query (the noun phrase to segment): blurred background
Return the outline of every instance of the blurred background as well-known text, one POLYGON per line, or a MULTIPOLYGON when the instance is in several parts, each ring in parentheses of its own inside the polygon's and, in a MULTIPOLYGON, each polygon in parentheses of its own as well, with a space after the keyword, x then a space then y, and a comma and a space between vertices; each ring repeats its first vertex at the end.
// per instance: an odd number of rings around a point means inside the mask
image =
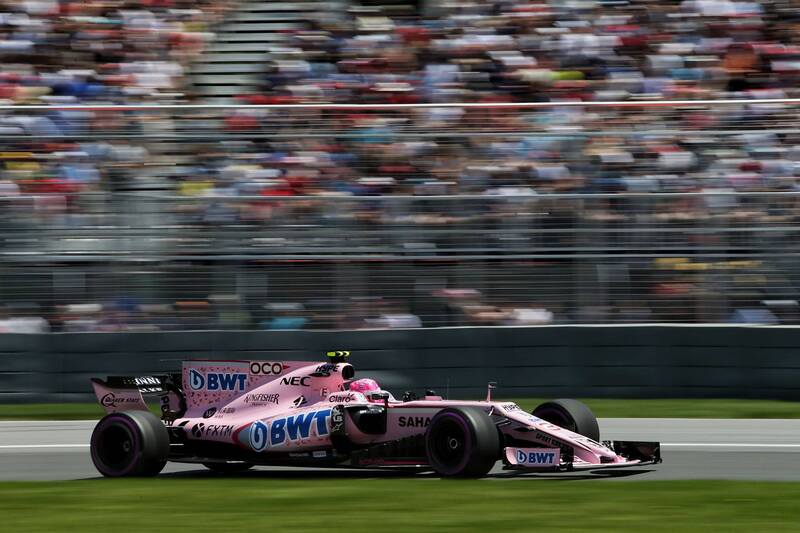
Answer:
POLYGON ((799 280, 800 72, 800 2, 703 0, 453 1, 414 1, 0 0, 0 333, 144 331, 427 328, 440 326, 641 323, 800 324, 799 280))

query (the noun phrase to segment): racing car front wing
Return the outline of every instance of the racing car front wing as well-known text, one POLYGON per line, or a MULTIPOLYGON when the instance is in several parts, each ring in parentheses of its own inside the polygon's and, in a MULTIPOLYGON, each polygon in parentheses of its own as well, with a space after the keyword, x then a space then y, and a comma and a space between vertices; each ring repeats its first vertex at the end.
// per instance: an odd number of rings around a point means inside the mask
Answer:
POLYGON ((622 460, 596 463, 585 461, 575 457, 570 448, 520 447, 506 447, 502 457, 507 469, 546 470, 568 470, 589 470, 603 468, 616 468, 650 464, 656 464, 662 462, 659 442, 633 441, 604 441, 603 444, 614 451, 622 460))

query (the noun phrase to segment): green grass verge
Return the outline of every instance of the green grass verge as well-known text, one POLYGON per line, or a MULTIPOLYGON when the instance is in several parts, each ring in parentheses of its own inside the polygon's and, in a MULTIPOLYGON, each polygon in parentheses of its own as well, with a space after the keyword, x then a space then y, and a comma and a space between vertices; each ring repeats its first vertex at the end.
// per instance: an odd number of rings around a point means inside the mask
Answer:
MULTIPOLYGON (((800 418, 800 402, 768 400, 706 399, 583 399, 598 417, 605 418, 753 418, 800 418)), ((12 404, 0 406, 0 420, 56 420, 99 419, 103 414, 103 410, 98 404, 86 403, 69 403, 65 404, 12 404)), ((543 399, 513 399, 522 407, 529 411, 543 401, 543 399)), ((158 414, 157 405, 153 411, 158 414)))
MULTIPOLYGON (((759 419, 770 418, 786 418, 793 419, 800 418, 800 402, 769 400, 715 399, 582 399, 599 418, 720 418, 725 419, 736 418, 740 419, 751 418, 759 419)), ((514 399, 520 406, 529 411, 544 400, 538 399, 514 399)))
MULTIPOLYGON (((35 403, 33 404, 0 404, 0 420, 99 420, 105 413, 104 409, 97 403, 65 403, 61 404, 35 403)), ((160 416, 158 406, 150 405, 151 411, 160 416)))
POLYGON ((20 482, 0 483, 0 513, 3 531, 14 532, 68 531, 81 532, 107 530, 119 533, 130 531, 288 531, 409 532, 424 531, 514 531, 693 532, 796 532, 800 523, 800 483, 689 481, 640 482, 564 481, 526 479, 517 481, 409 479, 294 478, 272 479, 258 476, 249 478, 128 480, 94 480, 67 482, 20 482))

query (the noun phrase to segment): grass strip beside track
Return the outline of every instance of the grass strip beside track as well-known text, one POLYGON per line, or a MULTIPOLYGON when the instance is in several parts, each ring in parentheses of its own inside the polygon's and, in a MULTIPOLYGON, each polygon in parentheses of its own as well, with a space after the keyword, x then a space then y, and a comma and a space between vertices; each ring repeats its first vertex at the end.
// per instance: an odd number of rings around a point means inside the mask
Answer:
MULTIPOLYGON (((599 418, 754 418, 758 419, 773 418, 800 418, 800 402, 767 400, 712 399, 583 399, 599 418)), ((0 420, 63 420, 98 419, 103 416, 103 409, 96 403, 65 403, 63 404, 7 404, 0 406, 0 420)), ((544 400, 527 398, 511 400, 516 402, 528 412, 544 400)), ((154 412, 158 414, 158 406, 153 406, 154 412)))
POLYGON ((677 481, 612 483, 596 481, 511 480, 355 479, 346 477, 275 479, 256 476, 197 480, 189 478, 116 480, 91 480, 67 482, 0 482, 0 513, 3 531, 17 532, 110 530, 119 533, 130 531, 309 531, 318 532, 343 530, 348 532, 411 531, 545 531, 672 532, 676 531, 775 532, 796 532, 800 521, 800 483, 697 481, 677 481))
MULTIPOLYGON (((800 402, 772 400, 730 399, 582 399, 599 418, 705 418, 728 419, 793 419, 800 418, 800 402)), ((514 399, 520 406, 529 412, 545 399, 514 399)))

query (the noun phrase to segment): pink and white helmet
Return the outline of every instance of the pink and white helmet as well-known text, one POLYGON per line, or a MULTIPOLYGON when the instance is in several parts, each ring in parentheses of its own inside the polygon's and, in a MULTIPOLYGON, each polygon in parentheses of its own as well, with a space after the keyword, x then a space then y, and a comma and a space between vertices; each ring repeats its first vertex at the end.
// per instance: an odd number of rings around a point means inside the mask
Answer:
POLYGON ((381 390, 378 384, 375 380, 367 378, 359 379, 354 381, 349 384, 349 390, 352 391, 361 393, 368 397, 371 392, 378 392, 381 390))

